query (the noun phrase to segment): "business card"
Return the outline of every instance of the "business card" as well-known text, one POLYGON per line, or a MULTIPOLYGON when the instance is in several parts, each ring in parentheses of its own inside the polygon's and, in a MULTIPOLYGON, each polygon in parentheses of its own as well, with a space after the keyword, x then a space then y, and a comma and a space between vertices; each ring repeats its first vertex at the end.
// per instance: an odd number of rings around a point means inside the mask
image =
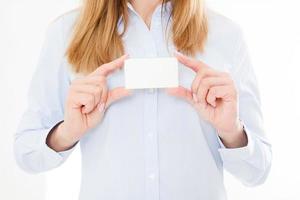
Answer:
POLYGON ((135 89, 158 88, 163 88, 178 87, 178 75, 178 60, 173 57, 167 57, 165 58, 137 58, 129 59, 125 60, 124 70, 125 74, 125 88, 130 89, 135 89))

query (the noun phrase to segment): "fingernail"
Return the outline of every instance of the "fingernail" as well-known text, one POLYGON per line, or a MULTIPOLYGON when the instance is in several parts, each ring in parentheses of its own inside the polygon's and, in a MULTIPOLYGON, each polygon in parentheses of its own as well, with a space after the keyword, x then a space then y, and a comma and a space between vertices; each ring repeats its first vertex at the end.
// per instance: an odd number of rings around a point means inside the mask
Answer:
POLYGON ((215 109, 216 106, 216 102, 213 102, 212 105, 215 109))
POLYGON ((193 93, 193 99, 197 104, 198 100, 198 99, 195 93, 193 93))
POLYGON ((102 102, 99 106, 99 108, 98 108, 100 112, 103 112, 105 104, 103 103, 102 102))
POLYGON ((176 48, 173 52, 173 55, 176 55, 174 56, 178 55, 182 55, 176 48))

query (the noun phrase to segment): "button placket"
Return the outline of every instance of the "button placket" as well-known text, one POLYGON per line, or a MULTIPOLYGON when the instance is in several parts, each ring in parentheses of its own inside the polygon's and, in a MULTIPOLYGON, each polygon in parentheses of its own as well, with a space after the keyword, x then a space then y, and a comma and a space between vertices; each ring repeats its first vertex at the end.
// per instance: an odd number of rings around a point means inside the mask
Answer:
POLYGON ((157 93, 155 90, 153 93, 145 92, 144 105, 144 130, 145 138, 144 136, 145 158, 145 171, 146 175, 145 180, 145 193, 146 191, 145 198, 147 200, 159 200, 159 164, 158 153, 157 118, 157 93))
MULTIPOLYGON (((158 148, 157 117, 157 97, 158 93, 156 88, 150 88, 145 90, 144 97, 144 137, 145 159, 145 200, 159 200, 159 161, 158 148)), ((155 35, 160 34, 158 28, 157 29, 158 23, 158 16, 152 16, 154 17, 151 23, 151 30, 145 30, 146 37, 148 38, 146 45, 147 49, 146 55, 149 57, 158 57, 158 51, 157 46, 155 40, 155 35)))

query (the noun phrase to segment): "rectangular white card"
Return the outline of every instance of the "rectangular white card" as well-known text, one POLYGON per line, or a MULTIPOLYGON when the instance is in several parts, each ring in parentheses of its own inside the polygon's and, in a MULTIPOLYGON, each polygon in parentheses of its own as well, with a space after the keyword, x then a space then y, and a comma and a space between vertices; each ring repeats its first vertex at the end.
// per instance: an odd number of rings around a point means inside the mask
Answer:
POLYGON ((130 89, 158 88, 178 87, 178 60, 173 57, 169 57, 165 58, 141 58, 129 59, 125 60, 124 70, 125 72, 125 88, 130 89))

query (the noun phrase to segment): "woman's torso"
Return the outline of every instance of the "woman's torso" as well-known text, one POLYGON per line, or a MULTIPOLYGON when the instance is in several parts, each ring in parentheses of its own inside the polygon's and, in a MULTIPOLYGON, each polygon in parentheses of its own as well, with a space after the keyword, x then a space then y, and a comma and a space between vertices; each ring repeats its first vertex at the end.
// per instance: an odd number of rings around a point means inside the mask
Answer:
MULTIPOLYGON (((219 144, 216 132, 212 126, 201 119, 192 106, 183 100, 166 94, 163 89, 143 89, 135 90, 132 96, 115 103, 107 109, 103 121, 81 139, 80 143, 82 154, 82 177, 80 199, 104 199, 108 200, 117 199, 139 200, 144 199, 182 200, 187 199, 191 200, 206 199, 220 200, 226 198, 223 182, 222 162, 218 153, 219 144)), ((131 58, 150 57, 171 57, 175 49, 171 41, 167 44, 165 36, 165 27, 170 11, 168 6, 161 19, 161 12, 157 9, 153 15, 150 30, 130 7, 130 22, 126 33, 123 38, 125 49, 131 58)), ((234 41, 235 25, 229 20, 210 11, 208 15, 209 23, 209 36, 204 53, 198 53, 196 57, 217 70, 230 71, 233 58, 232 53, 234 41)), ((196 74, 183 65, 179 65, 179 84, 189 89, 196 74)), ((78 10, 62 16, 63 20, 66 40, 68 40, 71 34, 72 27, 78 15, 78 10)), ((108 77, 108 84, 109 88, 124 86, 124 71, 120 70, 108 77)), ((71 80, 77 77, 70 71, 71 80)), ((120 31, 122 27, 122 21, 120 21, 120 31)), ((66 61, 64 67, 69 67, 66 61)))

